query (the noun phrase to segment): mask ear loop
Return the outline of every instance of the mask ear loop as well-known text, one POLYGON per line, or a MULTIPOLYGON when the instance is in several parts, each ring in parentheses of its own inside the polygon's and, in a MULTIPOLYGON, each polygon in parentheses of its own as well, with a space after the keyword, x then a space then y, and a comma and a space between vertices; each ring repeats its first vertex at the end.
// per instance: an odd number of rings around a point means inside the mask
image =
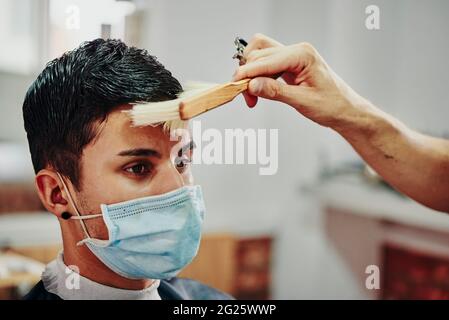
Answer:
POLYGON ((85 224, 83 220, 85 219, 89 219, 99 217, 103 215, 101 214, 97 214, 81 216, 81 215, 76 206, 65 182, 59 172, 57 172, 57 174, 63 185, 70 203, 74 209, 77 215, 78 216, 71 216, 69 219, 79 220, 81 224, 82 229, 86 236, 86 238, 82 240, 77 243, 77 246, 80 246, 90 239, 92 239, 89 234, 85 224))

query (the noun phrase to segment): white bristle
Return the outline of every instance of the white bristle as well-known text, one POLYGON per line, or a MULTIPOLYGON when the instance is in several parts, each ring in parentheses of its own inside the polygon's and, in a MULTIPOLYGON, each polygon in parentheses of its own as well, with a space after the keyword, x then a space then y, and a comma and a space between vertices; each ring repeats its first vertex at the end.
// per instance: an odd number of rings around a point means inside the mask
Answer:
POLYGON ((215 84, 198 82, 189 82, 184 87, 184 91, 178 95, 178 98, 173 100, 158 102, 146 102, 133 104, 133 109, 124 111, 130 115, 134 126, 145 126, 149 125, 156 126, 164 123, 164 127, 181 126, 183 121, 180 119, 179 110, 179 105, 182 100, 200 93, 217 85, 215 84))

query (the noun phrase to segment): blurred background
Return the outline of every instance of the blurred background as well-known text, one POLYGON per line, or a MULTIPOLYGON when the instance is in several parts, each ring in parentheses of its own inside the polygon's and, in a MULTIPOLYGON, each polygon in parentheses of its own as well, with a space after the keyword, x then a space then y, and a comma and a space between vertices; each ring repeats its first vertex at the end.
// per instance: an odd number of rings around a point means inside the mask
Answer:
MULTIPOLYGON (((237 35, 249 40, 256 33, 263 33, 286 44, 307 41, 313 44, 334 70, 358 92, 411 127, 436 136, 448 137, 449 41, 449 2, 445 0, 420 1, 416 0, 386 1, 377 0, 311 1, 289 0, 208 1, 144 0, 127 1, 105 0, 0 0, 0 180, 0 299, 20 298, 39 278, 44 264, 53 259, 60 246, 60 233, 57 220, 44 211, 34 190, 33 173, 24 130, 21 107, 26 90, 47 62, 85 41, 100 37, 123 39, 127 44, 145 48, 154 55, 182 82, 191 80, 221 82, 229 81, 236 67, 233 41, 237 35), (379 7, 379 30, 369 30, 364 23, 368 16, 365 10, 370 4, 379 7)), ((340 136, 303 118, 290 108, 271 102, 261 101, 256 109, 247 109, 239 96, 228 107, 220 108, 201 117, 202 128, 279 129, 278 172, 270 176, 259 175, 258 165, 195 165, 194 170, 196 181, 203 186, 207 208, 203 242, 198 257, 181 275, 200 280, 242 298, 271 299, 389 299, 404 298, 449 299, 449 216, 425 208, 399 195, 376 177, 340 136)))

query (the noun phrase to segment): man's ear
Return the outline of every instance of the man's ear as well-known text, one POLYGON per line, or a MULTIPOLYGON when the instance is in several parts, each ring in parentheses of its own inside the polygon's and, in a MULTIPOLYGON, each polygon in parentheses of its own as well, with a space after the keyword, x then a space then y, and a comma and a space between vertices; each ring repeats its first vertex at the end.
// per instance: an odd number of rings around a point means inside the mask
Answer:
POLYGON ((66 192, 57 174, 53 171, 49 169, 41 169, 37 174, 35 178, 35 182, 37 189, 39 197, 47 211, 51 212, 59 218, 61 218, 61 215, 65 212, 69 212, 70 208, 66 192))

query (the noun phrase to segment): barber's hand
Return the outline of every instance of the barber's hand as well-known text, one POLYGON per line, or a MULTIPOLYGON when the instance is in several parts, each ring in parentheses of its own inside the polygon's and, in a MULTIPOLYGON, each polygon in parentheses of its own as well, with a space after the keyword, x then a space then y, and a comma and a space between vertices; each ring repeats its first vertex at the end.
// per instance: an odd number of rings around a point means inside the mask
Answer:
POLYGON ((340 125, 342 115, 367 102, 356 93, 340 78, 330 68, 311 44, 301 43, 288 46, 284 46, 278 42, 258 33, 248 44, 244 52, 246 63, 238 68, 233 77, 235 81, 247 78, 254 78, 249 82, 249 87, 245 94, 245 99, 249 107, 254 107, 257 102, 257 97, 280 101, 290 105, 306 117, 322 125, 331 127, 340 125), (281 75, 285 83, 272 78, 281 75))

